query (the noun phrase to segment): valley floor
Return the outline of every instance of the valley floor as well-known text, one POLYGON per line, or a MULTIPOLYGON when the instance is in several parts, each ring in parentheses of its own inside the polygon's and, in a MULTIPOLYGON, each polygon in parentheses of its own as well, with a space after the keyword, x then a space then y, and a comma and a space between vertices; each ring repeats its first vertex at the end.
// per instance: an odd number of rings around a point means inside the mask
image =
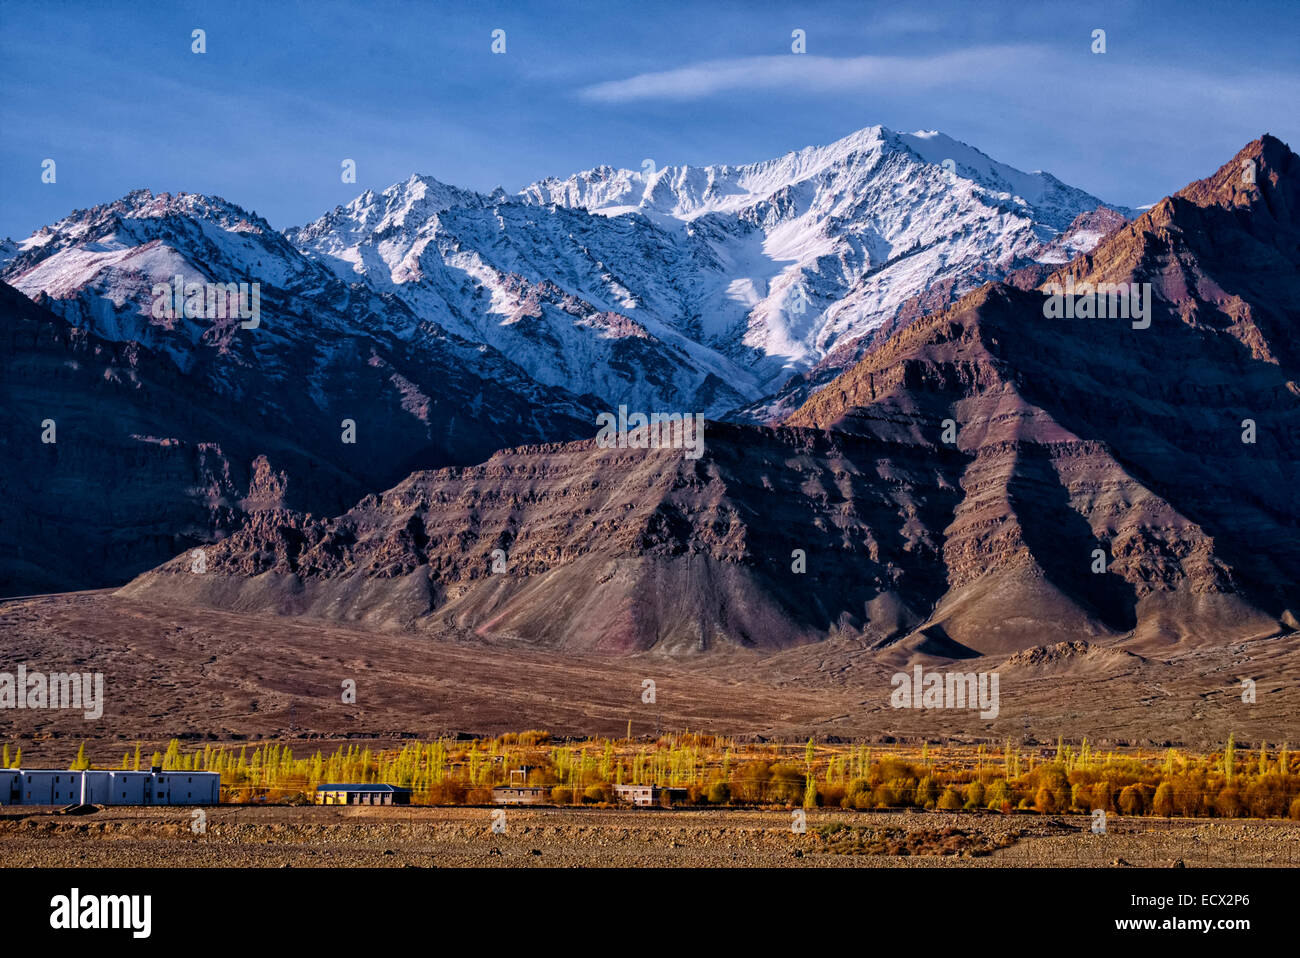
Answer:
POLYGON ((471 634, 378 633, 304 620, 151 605, 96 591, 0 603, 0 671, 99 672, 105 676, 104 716, 88 721, 79 711, 0 709, 0 740, 22 746, 25 764, 53 766, 69 761, 83 740, 99 762, 144 742, 238 742, 272 738, 289 743, 299 755, 344 740, 432 739, 449 734, 491 735, 537 727, 558 736, 644 736, 685 729, 748 739, 845 741, 1050 742, 1088 738, 1095 748, 1172 745, 1205 750, 1220 748, 1232 732, 1239 743, 1300 744, 1300 635, 1216 647, 1144 649, 1137 656, 1095 647, 1083 654, 1039 661, 908 659, 841 638, 764 656, 742 651, 672 659, 653 655, 600 658, 520 643, 483 640, 471 634), (934 669, 1000 673, 1000 709, 996 720, 984 721, 975 710, 891 709, 891 675, 915 662, 934 669), (1242 702, 1242 678, 1256 680, 1255 702, 1242 702), (344 683, 355 682, 356 704, 343 702, 344 683), (647 680, 654 682, 654 702, 643 701, 647 680))

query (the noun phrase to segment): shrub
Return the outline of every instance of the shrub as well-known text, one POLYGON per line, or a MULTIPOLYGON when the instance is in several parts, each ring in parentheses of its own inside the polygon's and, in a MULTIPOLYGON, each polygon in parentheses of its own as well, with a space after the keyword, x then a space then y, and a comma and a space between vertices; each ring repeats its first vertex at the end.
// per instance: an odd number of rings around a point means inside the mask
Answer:
POLYGON ((964 807, 968 809, 974 809, 982 807, 986 800, 986 790, 983 784, 978 781, 974 781, 966 789, 966 802, 964 807))
POLYGON ((1300 821, 1300 796, 1297 796, 1291 804, 1289 811, 1289 817, 1293 820, 1300 821))
POLYGON ((1233 785, 1224 788, 1219 792, 1214 801, 1214 807, 1217 814, 1226 818, 1233 818, 1238 816, 1241 806, 1240 797, 1237 789, 1233 785))
POLYGON ((1162 782, 1157 788, 1154 796, 1152 809, 1155 814, 1166 817, 1172 817, 1175 809, 1175 798, 1173 785, 1169 782, 1162 782))
POLYGON ((845 790, 843 786, 837 784, 833 785, 822 784, 818 786, 819 795, 821 804, 827 807, 834 807, 842 805, 845 794, 845 790))
POLYGON ((772 765, 769 772, 768 793, 770 800, 780 803, 791 804, 802 804, 806 789, 806 777, 802 771, 787 765, 772 765))
POLYGON ((910 765, 892 756, 888 756, 872 764, 868 776, 874 787, 882 783, 895 780, 916 778, 916 770, 910 765))
POLYGON ((727 782, 719 780, 712 783, 709 787, 707 794, 707 799, 709 803, 719 805, 724 805, 729 803, 731 798, 731 791, 730 786, 727 782))
POLYGON ((959 810, 962 806, 961 799, 955 790, 951 788, 946 788, 942 794, 937 803, 938 808, 944 810, 959 810))
POLYGON ((1115 810, 1113 793, 1111 784, 1105 780, 1101 780, 1094 783, 1090 790, 1090 811, 1101 810, 1110 812, 1115 810))
POLYGON ((431 804, 438 805, 449 805, 464 804, 466 800, 467 789, 459 783, 447 781, 439 783, 435 783, 430 786, 427 792, 426 801, 431 804))
POLYGON ((1286 781, 1282 775, 1275 773, 1269 773, 1259 776, 1249 784, 1245 791, 1244 804, 1252 816, 1261 818, 1272 817, 1280 817, 1287 812, 1288 805, 1286 781))
POLYGON ((1125 787, 1120 791, 1119 802, 1120 811, 1126 815, 1142 815, 1145 805, 1140 787, 1136 783, 1125 787))
POLYGON ((1035 797, 1034 807, 1040 813, 1048 814, 1056 810, 1056 804, 1055 793, 1046 785, 1042 785, 1038 790, 1035 797))
POLYGON ((1071 808, 1078 810, 1088 810, 1091 803, 1091 796, 1092 790, 1090 786, 1080 781, 1072 785, 1071 792, 1071 808))

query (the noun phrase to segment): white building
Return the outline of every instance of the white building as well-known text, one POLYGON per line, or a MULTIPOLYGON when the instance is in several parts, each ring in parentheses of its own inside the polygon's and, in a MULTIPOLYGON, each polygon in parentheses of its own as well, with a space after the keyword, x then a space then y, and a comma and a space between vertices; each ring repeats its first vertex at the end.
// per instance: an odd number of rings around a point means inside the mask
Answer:
POLYGON ((0 769, 0 804, 45 805, 61 806, 82 803, 106 805, 214 805, 220 802, 220 774, 215 772, 165 771, 155 768, 150 771, 104 770, 77 771, 33 769, 0 769))

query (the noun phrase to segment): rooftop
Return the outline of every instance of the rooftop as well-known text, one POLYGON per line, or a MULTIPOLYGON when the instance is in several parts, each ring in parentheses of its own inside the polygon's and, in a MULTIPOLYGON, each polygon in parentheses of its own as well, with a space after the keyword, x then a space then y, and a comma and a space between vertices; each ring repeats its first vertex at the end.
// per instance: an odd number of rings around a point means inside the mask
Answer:
POLYGON ((317 785, 317 791, 371 792, 410 792, 408 788, 384 784, 354 784, 321 784, 317 785))

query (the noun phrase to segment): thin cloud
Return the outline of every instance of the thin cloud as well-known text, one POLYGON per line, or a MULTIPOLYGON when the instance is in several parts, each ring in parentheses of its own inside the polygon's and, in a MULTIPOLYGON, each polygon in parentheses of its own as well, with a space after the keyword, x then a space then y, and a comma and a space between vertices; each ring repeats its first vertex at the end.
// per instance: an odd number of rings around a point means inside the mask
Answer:
POLYGON ((874 87, 925 89, 939 87, 1004 70, 1012 61, 1022 68, 1029 58, 1038 59, 1047 54, 1044 48, 1031 45, 994 45, 918 57, 868 55, 849 58, 788 54, 705 61, 672 70, 643 73, 624 79, 599 83, 583 88, 579 94, 583 99, 601 102, 623 102, 647 99, 678 100, 699 99, 730 91, 786 90, 804 92, 831 92, 874 87))

